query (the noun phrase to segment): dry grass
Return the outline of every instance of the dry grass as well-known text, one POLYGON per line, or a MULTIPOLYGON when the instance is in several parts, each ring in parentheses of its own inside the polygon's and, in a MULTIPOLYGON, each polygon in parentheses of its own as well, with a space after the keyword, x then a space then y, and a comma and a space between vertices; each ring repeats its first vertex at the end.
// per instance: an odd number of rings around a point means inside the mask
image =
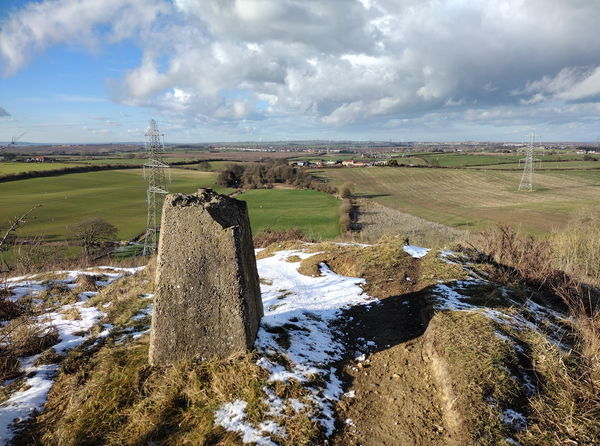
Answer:
POLYGON ((494 334, 495 326, 491 320, 477 313, 453 312, 438 312, 430 322, 425 337, 425 352, 434 365, 439 380, 443 377, 450 389, 448 393, 452 395, 451 405, 465 438, 462 444, 482 446, 503 445, 506 438, 511 436, 510 429, 502 423, 501 410, 505 408, 518 408, 523 392, 518 382, 511 378, 511 369, 516 369, 519 359, 509 344, 501 342, 494 334))
POLYGON ((34 319, 21 317, 12 321, 2 330, 6 334, 9 347, 13 354, 17 357, 29 356, 37 354, 54 345, 58 342, 58 332, 56 328, 51 326, 40 326, 34 319))
POLYGON ((22 305, 17 302, 10 301, 7 297, 0 296, 0 321, 5 321, 13 319, 20 315, 23 311, 22 305))
MULTIPOLYGON (((252 354, 236 356, 226 360, 201 362, 185 361, 170 367, 152 367, 148 365, 148 340, 143 338, 131 344, 107 346, 92 355, 84 355, 76 363, 65 366, 49 396, 45 411, 17 438, 16 445, 81 445, 135 445, 155 443, 169 445, 191 444, 218 445, 241 445, 237 435, 214 425, 214 414, 219 405, 239 399, 247 401, 246 414, 249 422, 257 424, 264 420, 268 409, 263 401, 264 395, 262 389, 266 384, 267 372, 256 365, 256 357, 252 354)), ((317 444, 321 438, 319 426, 306 414, 290 413, 280 419, 289 436, 274 439, 283 446, 317 444)), ((292 394, 296 397, 303 397, 291 384, 276 387, 277 393, 281 395, 292 394)))
MULTIPOLYGON (((128 330, 146 328, 147 320, 131 319, 151 301, 141 296, 153 291, 154 266, 150 266, 134 276, 125 276, 100 291, 88 304, 97 306, 108 314, 104 321, 115 325, 111 335, 99 344, 92 338, 81 346, 72 350, 60 364, 60 373, 43 411, 16 438, 17 445, 118 445, 161 444, 169 445, 192 444, 221 445, 241 445, 238 435, 214 425, 214 412, 221 404, 239 399, 246 401, 247 420, 255 425, 264 420, 268 410, 264 402, 267 372, 256 365, 255 354, 242 355, 219 361, 184 361, 169 367, 153 367, 148 364, 148 335, 135 341, 118 339, 128 330)), ((283 446, 318 444, 321 438, 321 431, 317 423, 311 421, 309 413, 290 413, 278 420, 287 429, 288 437, 274 439, 283 446)), ((302 400, 306 397, 294 392, 294 383, 277 387, 277 392, 296 395, 302 400)), ((45 360, 55 360, 49 350, 45 360)))
POLYGON ((14 378, 20 375, 20 363, 18 358, 34 355, 40 353, 58 343, 58 332, 56 328, 51 326, 43 326, 38 323, 35 317, 27 315, 14 318, 5 326, 0 329, 0 382, 10 378, 14 378))
POLYGON ((352 204, 351 199, 345 198, 340 206, 340 216, 339 220, 340 230, 342 234, 347 232, 352 229, 352 219, 350 214, 352 210, 352 204))
POLYGON ((250 419, 260 418, 261 387, 264 383, 264 371, 255 365, 252 356, 233 358, 227 361, 202 363, 186 362, 167 368, 153 368, 148 365, 148 340, 129 345, 103 349, 70 373, 62 373, 50 394, 46 410, 31 428, 19 438, 17 444, 39 444, 78 445, 83 444, 128 445, 148 444, 153 442, 170 445, 185 444, 240 444, 235 435, 213 425, 214 410, 222 403, 239 398, 249 402, 247 412, 250 419))
POLYGON ((312 241, 298 228, 291 228, 283 231, 277 231, 266 229, 257 234, 253 237, 254 247, 257 248, 265 248, 275 243, 280 243, 288 241, 312 241))
POLYGON ((598 380, 589 376, 591 363, 581 364, 582 358, 576 349, 566 352, 561 351, 545 339, 539 337, 530 344, 532 349, 531 354, 532 365, 538 378, 539 392, 530 399, 530 427, 517 437, 520 443, 525 446, 550 445, 595 445, 600 443, 600 398, 598 392, 598 380))
POLYGON ((561 230, 554 230, 550 239, 555 253, 554 263, 556 267, 572 275, 579 277, 585 281, 592 282, 596 285, 600 285, 600 215, 589 213, 583 213, 578 215, 568 223, 567 227, 561 230))
POLYGON ((366 243, 374 243, 385 235, 400 236, 411 244, 436 248, 446 247, 466 237, 466 232, 408 214, 396 210, 366 199, 357 200, 359 211, 358 223, 360 227, 359 240, 366 243))
POLYGON ((77 283, 77 292, 79 293, 83 292, 98 291, 98 287, 95 282, 101 280, 101 276, 82 274, 77 278, 76 285, 77 283))
POLYGON ((319 264, 324 263, 337 273, 346 276, 366 278, 366 283, 363 287, 368 294, 379 298, 383 298, 421 289, 440 280, 464 278, 467 273, 459 266, 444 262, 438 258, 437 252, 433 252, 421 260, 412 257, 404 251, 404 240, 400 237, 385 236, 377 244, 365 247, 355 246, 343 246, 332 244, 319 244, 310 246, 310 251, 319 253, 302 261, 298 271, 303 274, 314 277, 320 275, 319 264))
POLYGON ((146 268, 134 275, 127 275, 105 287, 95 296, 88 301, 87 305, 94 306, 100 309, 107 314, 106 322, 118 326, 125 326, 131 324, 131 318, 148 305, 150 301, 140 298, 142 295, 154 292, 155 259, 153 259, 146 268))
POLYGON ((508 284, 520 283, 533 289, 531 296, 547 305, 559 306, 568 311, 573 319, 572 336, 576 341, 571 350, 565 353, 548 344, 544 338, 531 343, 532 356, 541 387, 540 394, 530 402, 536 425, 523 437, 523 443, 528 445, 541 444, 597 444, 600 440, 600 426, 597 421, 600 416, 600 295, 599 291, 556 269, 556 251, 549 242, 519 237, 511 228, 501 227, 497 230, 483 235, 483 250, 491 255, 487 259, 493 263, 492 270, 499 271, 493 277, 508 284))

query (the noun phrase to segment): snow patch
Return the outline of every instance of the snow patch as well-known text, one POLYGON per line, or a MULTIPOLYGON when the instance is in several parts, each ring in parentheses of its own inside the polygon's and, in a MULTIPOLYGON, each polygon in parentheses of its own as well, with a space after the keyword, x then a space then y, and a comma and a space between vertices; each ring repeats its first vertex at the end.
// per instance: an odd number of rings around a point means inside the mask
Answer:
MULTIPOLYGON (((40 354, 28 357, 20 358, 20 369, 26 377, 21 390, 15 392, 0 405, 0 444, 7 444, 13 436, 12 424, 28 419, 34 410, 42 410, 58 370, 58 364, 35 365, 40 354)), ((59 355, 64 355, 71 349, 80 345, 89 338, 88 331, 106 315, 94 307, 86 306, 87 301, 98 293, 90 291, 78 293, 79 302, 58 307, 51 311, 37 317, 37 324, 42 328, 52 328, 57 330, 59 342, 52 347, 59 355), (67 319, 65 313, 76 309, 80 319, 67 319)), ((96 285, 105 286, 127 274, 134 274, 145 268, 119 268, 104 266, 87 270, 73 270, 52 272, 56 276, 64 276, 64 279, 48 280, 34 280, 40 274, 9 278, 6 282, 6 287, 11 293, 10 300, 16 301, 25 297, 35 297, 56 284, 62 284, 71 289, 76 289, 78 277, 82 275, 94 276, 100 274, 107 280, 96 281, 96 285)), ((110 324, 104 324, 102 332, 98 335, 99 339, 107 337, 113 328, 110 324)), ((43 302, 34 300, 35 305, 43 302)))
POLYGON ((503 423, 506 425, 518 430, 525 430, 527 427, 527 422, 525 416, 520 413, 515 411, 512 409, 505 409, 503 412, 503 423))
POLYGON ((430 249, 412 245, 405 245, 403 248, 404 252, 405 252, 415 258, 421 258, 425 256, 430 250, 430 249))
POLYGON ((224 404, 215 412, 214 420, 216 425, 222 425, 226 430, 239 433, 244 443, 254 443, 260 446, 277 446, 269 437, 262 436, 261 431, 272 433, 272 429, 271 425, 266 425, 262 423, 263 427, 269 427, 270 429, 259 430, 251 426, 246 420, 246 415, 245 410, 247 403, 241 400, 236 400, 232 402, 224 404))
MULTIPOLYGON (((262 298, 265 311, 255 345, 262 357, 256 363, 270 373, 267 382, 289 382, 293 380, 304 383, 312 406, 299 401, 281 400, 267 387, 263 389, 266 396, 265 401, 271 408, 270 415, 276 418, 281 415, 285 407, 291 407, 295 412, 305 411, 323 427, 326 435, 330 436, 334 432, 335 416, 334 404, 343 396, 342 383, 336 375, 337 370, 330 365, 344 356, 345 348, 338 340, 339 332, 335 325, 346 308, 356 305, 370 305, 379 301, 363 293, 361 286, 365 279, 342 276, 333 272, 324 264, 320 265, 321 277, 311 277, 300 274, 297 270, 298 264, 286 261, 291 255, 304 259, 315 254, 292 250, 284 250, 257 262, 259 276, 264 279, 261 285, 262 298), (277 299, 284 290, 286 294, 286 299, 277 299)), ((268 444, 270 432, 260 426, 251 426, 245 418, 241 402, 237 400, 219 407, 218 424, 243 436, 244 442, 256 442, 260 444, 268 444)))

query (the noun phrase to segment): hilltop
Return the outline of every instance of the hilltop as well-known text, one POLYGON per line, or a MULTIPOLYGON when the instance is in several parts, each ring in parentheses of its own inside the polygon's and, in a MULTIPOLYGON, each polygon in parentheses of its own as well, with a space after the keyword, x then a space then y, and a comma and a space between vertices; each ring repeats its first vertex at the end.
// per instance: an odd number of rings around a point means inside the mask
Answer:
POLYGON ((280 242, 256 251, 265 313, 254 352, 222 361, 185 362, 166 368, 148 366, 148 336, 153 294, 153 264, 137 269, 100 268, 53 272, 9 279, 2 290, 3 354, 3 382, 0 409, 0 439, 17 444, 232 444, 435 445, 594 444, 599 441, 598 366, 590 335, 582 319, 548 288, 542 287, 518 269, 457 245, 454 250, 431 250, 403 244, 402 239, 389 237, 376 244, 280 242))

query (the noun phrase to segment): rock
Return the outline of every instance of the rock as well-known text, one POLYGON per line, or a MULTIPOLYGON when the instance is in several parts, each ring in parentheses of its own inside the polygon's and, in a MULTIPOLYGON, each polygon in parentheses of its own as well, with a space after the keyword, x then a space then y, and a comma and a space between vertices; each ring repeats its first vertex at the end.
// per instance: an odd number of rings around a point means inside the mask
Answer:
POLYGON ((209 189, 201 189, 195 195, 171 194, 166 197, 163 208, 156 278, 155 309, 153 313, 150 346, 150 362, 154 365, 165 365, 179 360, 195 358, 205 359, 222 358, 251 349, 255 340, 263 310, 258 276, 246 203, 229 197, 217 194, 209 189))

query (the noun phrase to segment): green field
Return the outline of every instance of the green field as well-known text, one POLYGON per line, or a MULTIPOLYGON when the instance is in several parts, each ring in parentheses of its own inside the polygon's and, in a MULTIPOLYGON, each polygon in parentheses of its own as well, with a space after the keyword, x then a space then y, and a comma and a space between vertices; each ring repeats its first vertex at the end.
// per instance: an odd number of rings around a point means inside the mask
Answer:
MULTIPOLYGON (((37 202, 43 206, 36 210, 33 219, 18 232, 23 236, 41 235, 52 240, 62 240, 68 238, 69 226, 88 218, 101 217, 118 227, 120 239, 128 239, 142 232, 146 224, 146 182, 143 177, 141 169, 104 171, 62 175, 54 177, 35 178, 4 183, 0 183, 0 225, 5 226, 7 219, 24 212, 37 202)), ((177 169, 172 169, 173 182, 168 185, 169 190, 175 192, 192 192, 201 187, 214 187, 215 174, 177 169)))
MULTIPOLYGON (((18 232, 23 237, 42 236, 50 240, 69 240, 69 226, 89 218, 101 217, 118 227, 120 239, 130 239, 144 230, 146 223, 146 184, 141 169, 131 169, 70 174, 53 177, 37 178, 0 183, 0 227, 5 227, 9 218, 22 214, 36 203, 43 205, 34 212, 34 217, 18 232)), ((310 190, 288 190, 270 189, 250 191, 238 197, 248 202, 253 230, 257 232, 265 228, 278 230, 297 226, 314 238, 329 238, 338 236, 339 201, 330 195, 310 190)), ((216 173, 173 168, 172 172, 173 182, 168 185, 169 191, 189 193, 196 191, 200 187, 211 187, 222 193, 232 191, 214 185, 216 173)))
POLYGON ((246 192, 236 198, 246 201, 248 205, 252 229, 254 235, 264 229, 281 230, 296 227, 300 228, 309 236, 316 239, 331 238, 337 237, 340 233, 338 221, 340 201, 332 196, 324 193, 312 190, 296 190, 260 189, 246 192))
POLYGON ((376 168, 351 168, 314 171, 316 175, 328 178, 335 184, 353 183, 359 195, 370 197, 384 205, 433 221, 464 229, 477 230, 499 223, 514 225, 525 232, 534 233, 546 233, 556 227, 562 227, 576 213, 583 209, 597 209, 600 204, 600 171, 564 171, 537 173, 534 177, 539 189, 533 192, 517 192, 521 173, 490 170, 450 169, 376 168))
POLYGON ((47 171, 79 166, 86 165, 80 162, 67 163, 59 162, 54 163, 20 162, 0 162, 0 176, 8 174, 15 174, 32 171, 47 171))

